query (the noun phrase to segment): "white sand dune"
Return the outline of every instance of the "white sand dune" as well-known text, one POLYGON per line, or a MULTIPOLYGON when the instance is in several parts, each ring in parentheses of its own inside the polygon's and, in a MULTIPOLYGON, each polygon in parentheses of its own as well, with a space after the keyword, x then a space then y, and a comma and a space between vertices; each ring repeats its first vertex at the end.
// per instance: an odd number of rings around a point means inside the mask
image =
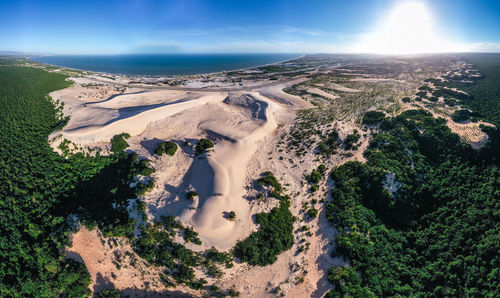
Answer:
MULTIPOLYGON (((194 115, 190 124, 205 134, 214 135, 218 140, 213 151, 204 158, 195 158, 191 167, 190 184, 200 196, 190 208, 185 208, 181 213, 179 218, 186 225, 193 226, 204 243, 204 247, 214 247, 224 250, 233 246, 235 242, 247 236, 254 227, 249 205, 244 196, 248 163, 260 144, 278 128, 273 114, 280 108, 278 104, 257 92, 237 92, 231 96, 232 103, 224 102, 229 93, 219 92, 174 92, 165 90, 157 91, 134 91, 134 93, 121 94, 99 102, 83 103, 74 98, 73 111, 77 111, 80 121, 74 122, 62 131, 63 137, 82 145, 107 142, 115 135, 127 131, 132 137, 141 135, 151 123, 163 120, 182 112, 193 113, 207 113, 207 117, 198 118, 194 115), (91 114, 100 114, 107 120, 101 125, 91 114), (229 220, 224 216, 233 210, 236 214, 236 220, 229 220), (224 111, 226 121, 220 121, 215 112, 224 111), (237 100, 242 100, 241 105, 237 104, 237 100)), ((278 93, 288 100, 304 105, 305 101, 297 97, 285 93, 279 87, 267 91, 274 94, 278 93)))
POLYGON ((194 107, 212 103, 222 102, 227 93, 212 92, 193 100, 174 103, 148 110, 133 116, 117 120, 105 125, 93 125, 76 128, 69 130, 63 130, 64 137, 78 143, 83 144, 106 141, 110 140, 114 135, 126 132, 133 136, 137 135, 143 132, 150 123, 173 115, 194 107))
POLYGON ((150 105, 164 103, 169 103, 186 98, 187 92, 176 90, 170 90, 166 93, 165 90, 140 90, 135 92, 114 96, 106 100, 100 102, 96 102, 87 104, 88 107, 95 107, 111 109, 116 109, 137 106, 139 102, 141 105, 150 105))
POLYGON ((286 104, 298 108, 309 108, 314 106, 311 103, 301 98, 301 97, 284 92, 283 89, 307 80, 306 78, 300 78, 302 79, 293 80, 282 84, 278 84, 261 88, 260 87, 259 91, 261 95, 266 96, 284 104, 286 104))
POLYGON ((244 237, 249 233, 252 223, 248 202, 243 198, 247 164, 261 141, 272 133, 278 127, 274 115, 275 111, 281 107, 258 93, 251 93, 252 97, 259 101, 265 110, 264 124, 246 135, 238 130, 218 125, 207 126, 204 128, 232 140, 223 140, 217 143, 213 153, 209 154, 205 160, 196 160, 192 178, 192 183, 200 197, 197 207, 199 211, 187 210, 181 215, 181 221, 186 224, 195 226, 206 247, 214 246, 219 249, 228 249, 238 240, 244 237), (225 218, 224 214, 234 210, 236 214, 236 220, 232 221, 225 218))
MULTIPOLYGON (((270 86, 262 90, 251 92, 238 91, 230 96, 225 92, 194 92, 163 90, 152 91, 135 89, 125 94, 117 94, 107 99, 90 103, 79 99, 80 86, 66 91, 64 100, 78 117, 73 117, 68 126, 62 132, 63 137, 81 145, 107 143, 115 135, 124 132, 129 133, 132 137, 142 135, 152 123, 165 123, 171 117, 182 112, 188 113, 190 127, 178 127, 180 138, 198 138, 203 135, 212 135, 218 139, 212 152, 205 158, 195 158, 188 176, 189 183, 200 196, 191 206, 180 212, 180 220, 186 225, 193 226, 203 241, 205 247, 214 247, 224 250, 233 246, 237 241, 247 236, 255 226, 253 222, 248 201, 244 197, 248 166, 250 160, 256 151, 267 138, 271 138, 278 126, 274 114, 282 108, 276 101, 291 109, 308 106, 310 104, 299 97, 285 93, 282 89, 293 82, 285 85, 270 86), (236 220, 229 220, 224 216, 233 210, 236 214, 236 220), (102 121, 98 121, 94 115, 101 115, 102 121), (224 116, 220 118, 217 113, 223 112, 224 116)), ((131 140, 131 144, 136 144, 139 140, 131 140)))

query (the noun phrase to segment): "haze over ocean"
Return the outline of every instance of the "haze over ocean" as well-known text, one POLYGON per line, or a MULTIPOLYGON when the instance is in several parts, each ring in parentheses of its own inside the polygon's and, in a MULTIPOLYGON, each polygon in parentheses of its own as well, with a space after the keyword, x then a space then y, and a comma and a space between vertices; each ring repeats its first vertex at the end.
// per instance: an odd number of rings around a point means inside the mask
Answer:
POLYGON ((166 75, 170 76, 175 75, 180 75, 199 74, 234 70, 274 63, 299 57, 301 55, 295 54, 131 54, 127 55, 73 55, 51 56, 36 57, 31 59, 36 61, 48 64, 84 70, 116 74, 137 75, 148 75, 157 76, 166 75))

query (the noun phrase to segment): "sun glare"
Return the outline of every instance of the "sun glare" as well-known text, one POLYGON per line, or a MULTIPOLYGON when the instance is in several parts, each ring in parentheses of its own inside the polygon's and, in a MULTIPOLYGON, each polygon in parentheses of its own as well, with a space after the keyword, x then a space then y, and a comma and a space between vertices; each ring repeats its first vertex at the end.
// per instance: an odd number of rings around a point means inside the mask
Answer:
POLYGON ((384 54, 409 54, 456 51, 457 47, 453 44, 447 41, 441 36, 430 12, 425 3, 412 1, 397 4, 388 14, 386 18, 378 25, 373 33, 369 35, 367 39, 363 44, 362 52, 368 52, 384 54))

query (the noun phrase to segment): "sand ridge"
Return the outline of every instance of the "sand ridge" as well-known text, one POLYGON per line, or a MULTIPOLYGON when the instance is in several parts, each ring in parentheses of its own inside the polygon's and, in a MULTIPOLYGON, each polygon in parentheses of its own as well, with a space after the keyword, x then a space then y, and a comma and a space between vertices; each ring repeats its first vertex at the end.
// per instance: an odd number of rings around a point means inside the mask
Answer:
POLYGON ((249 211, 248 202, 243 198, 247 164, 257 148, 259 142, 274 131, 278 127, 273 115, 280 107, 275 103, 257 93, 251 93, 252 98, 262 103, 262 107, 265 111, 265 123, 244 136, 240 133, 233 133, 219 126, 206 127, 205 129, 213 131, 222 136, 228 136, 229 140, 223 140, 217 143, 213 153, 208 154, 206 159, 196 159, 192 177, 195 188, 199 195, 199 199, 195 205, 197 211, 187 210, 179 217, 186 224, 196 226, 201 238, 207 247, 215 246, 216 248, 224 250, 229 248, 238 240, 246 236, 249 232, 252 220, 249 211), (237 220, 232 221, 223 216, 233 210, 237 215, 237 220), (212 177, 208 177, 207 172, 213 173, 212 177), (212 185, 207 179, 213 179, 212 185))
POLYGON ((100 142, 110 140, 114 135, 126 132, 133 136, 137 135, 143 132, 150 123, 181 112, 190 108, 207 104, 221 102, 225 99, 226 93, 213 92, 196 99, 171 103, 139 113, 130 117, 115 120, 108 124, 100 125, 90 125, 77 128, 63 130, 64 137, 72 141, 82 144, 86 144, 94 142, 100 142))

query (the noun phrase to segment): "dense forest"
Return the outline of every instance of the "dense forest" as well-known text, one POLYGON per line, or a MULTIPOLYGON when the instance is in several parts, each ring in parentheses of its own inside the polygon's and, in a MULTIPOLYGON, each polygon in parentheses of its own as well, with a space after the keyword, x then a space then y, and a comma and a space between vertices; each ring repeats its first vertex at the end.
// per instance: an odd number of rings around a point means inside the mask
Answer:
POLYGON ((468 83, 462 83, 453 81, 446 84, 451 87, 455 87, 466 92, 472 96, 460 99, 460 104, 469 108, 480 115, 485 120, 492 123, 498 127, 500 127, 500 54, 490 53, 492 54, 462 54, 466 61, 474 65, 482 76, 480 79, 475 79, 472 84, 468 83))
POLYGON ((247 262, 252 265, 258 265, 263 266, 271 264, 275 262, 279 254, 291 248, 294 242, 293 235, 293 226, 294 218, 290 210, 290 196, 282 194, 283 188, 274 175, 270 172, 265 172, 257 181, 258 185, 270 187, 268 195, 273 198, 279 200, 279 205, 271 210, 269 213, 260 213, 256 214, 256 223, 259 224, 259 230, 250 234, 246 239, 237 242, 234 248, 234 255, 244 262, 247 262))
POLYGON ((500 257, 498 253, 500 249, 500 205, 499 134, 495 129, 488 129, 491 139, 490 144, 475 152, 447 127, 444 119, 433 118, 431 114, 422 110, 409 110, 394 118, 385 118, 380 124, 379 131, 373 138, 364 154, 367 163, 349 162, 334 169, 330 175, 336 184, 331 193, 333 200, 327 204, 327 218, 337 227, 339 234, 336 238, 336 255, 343 256, 349 263, 348 267, 331 267, 328 278, 336 287, 328 294, 332 296, 347 295, 356 297, 415 296, 494 296, 500 292, 500 257))
POLYGON ((93 156, 73 152, 65 158, 53 151, 48 142, 48 137, 51 132, 62 127, 68 121, 62 117, 62 107, 48 96, 49 92, 70 86, 65 76, 33 68, 13 66, 10 60, 0 60, 0 165, 0 283, 0 297, 52 297, 63 296, 76 297, 89 294, 90 277, 84 265, 74 261, 64 259, 64 247, 68 245, 69 235, 74 227, 70 214, 78 217, 82 223, 90 227, 97 226, 107 235, 130 235, 133 222, 126 209, 137 193, 150 186, 138 184, 137 188, 130 188, 129 184, 140 174, 147 174, 151 172, 147 162, 137 160, 139 156, 121 151, 109 156, 102 156, 98 153, 93 156))

